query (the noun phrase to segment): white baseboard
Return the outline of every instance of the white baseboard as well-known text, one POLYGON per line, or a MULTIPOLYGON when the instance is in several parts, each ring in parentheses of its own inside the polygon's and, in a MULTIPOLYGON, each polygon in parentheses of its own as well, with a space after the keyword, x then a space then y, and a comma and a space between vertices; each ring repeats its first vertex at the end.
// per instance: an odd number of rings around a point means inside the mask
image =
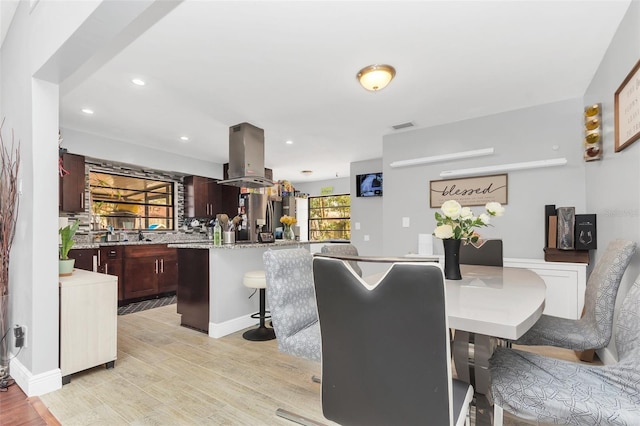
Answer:
POLYGON ((220 323, 209 322, 209 337, 216 338, 220 338, 257 324, 255 319, 250 317, 250 315, 240 317, 220 323))
POLYGON ((42 395, 62 388, 62 379, 61 370, 58 368, 42 373, 34 375, 22 364, 18 358, 15 358, 10 361, 10 374, 17 384, 28 397, 42 395))

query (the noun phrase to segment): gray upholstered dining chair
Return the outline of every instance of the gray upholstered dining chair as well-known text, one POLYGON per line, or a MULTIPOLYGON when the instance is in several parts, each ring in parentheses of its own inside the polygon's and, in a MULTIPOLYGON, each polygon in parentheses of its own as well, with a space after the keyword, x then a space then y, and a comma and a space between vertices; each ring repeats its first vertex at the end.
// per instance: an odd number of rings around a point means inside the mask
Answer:
POLYGON ((315 288, 322 342, 322 409, 325 417, 342 425, 404 425, 408 424, 459 425, 469 422, 469 406, 473 396, 473 386, 452 378, 445 293, 445 282, 442 270, 436 263, 394 263, 377 284, 369 285, 343 260, 334 258, 314 257, 313 264, 315 288))
MULTIPOLYGON (((321 249, 321 253, 326 254, 342 256, 359 256, 358 251, 355 245, 351 244, 333 243, 335 244, 324 245, 321 249)), ((359 266, 357 261, 349 261, 349 263, 356 273, 360 276, 362 276, 362 271, 359 266)))
POLYGON ((618 316, 615 341, 619 359, 617 363, 603 366, 597 366, 556 359, 520 350, 498 348, 490 360, 492 381, 491 392, 494 403, 494 425, 502 425, 504 410, 521 418, 547 424, 588 425, 640 425, 640 276, 625 297, 618 316))
POLYGON ((610 341, 612 332, 615 302, 622 277, 636 249, 636 242, 617 239, 611 242, 608 246, 602 258, 598 261, 589 277, 586 288, 584 314, 579 320, 574 320, 544 315, 536 322, 532 328, 519 339, 512 343, 520 345, 547 345, 565 348, 577 351, 596 350, 606 347, 610 341))
MULTIPOLYGON (((293 249, 267 250, 263 255, 266 283, 266 292, 273 326, 276 336, 279 351, 285 353, 315 361, 320 361, 321 353, 321 346, 320 334, 313 282, 312 260, 313 256, 309 251, 301 248, 293 249)), ((313 422, 288 410, 281 408, 276 408, 276 415, 299 424, 313 424, 313 422)), ((318 382, 315 376, 311 379, 318 382)))
POLYGON ((267 250, 263 255, 266 283, 266 293, 272 321, 278 344, 278 349, 282 352, 312 360, 320 361, 320 334, 313 283, 312 262, 313 256, 309 251, 301 248, 294 249, 267 250))
POLYGON ((484 241, 481 245, 477 247, 472 243, 460 245, 460 255, 459 259, 460 264, 477 265, 496 266, 503 267, 503 243, 501 239, 489 239, 484 241))

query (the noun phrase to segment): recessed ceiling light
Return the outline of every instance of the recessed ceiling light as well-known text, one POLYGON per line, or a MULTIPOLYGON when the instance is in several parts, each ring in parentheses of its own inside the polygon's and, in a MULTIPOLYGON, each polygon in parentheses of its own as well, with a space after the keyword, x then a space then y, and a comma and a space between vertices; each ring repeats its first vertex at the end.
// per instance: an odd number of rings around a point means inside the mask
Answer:
POLYGON ((310 175, 314 172, 311 170, 302 170, 300 173, 304 175, 310 175))
POLYGON ((287 140, 285 143, 290 145, 294 143, 293 142, 292 140, 287 140))
POLYGON ((145 81, 142 80, 137 78, 135 78, 131 80, 133 84, 140 86, 144 86, 145 85, 145 81))
POLYGON ((185 136, 181 136, 180 139, 180 140, 185 142, 188 141, 189 141, 189 137, 185 136))
POLYGON ((83 108, 81 111, 86 114, 90 114, 88 115, 94 114, 94 111, 88 108, 83 108))

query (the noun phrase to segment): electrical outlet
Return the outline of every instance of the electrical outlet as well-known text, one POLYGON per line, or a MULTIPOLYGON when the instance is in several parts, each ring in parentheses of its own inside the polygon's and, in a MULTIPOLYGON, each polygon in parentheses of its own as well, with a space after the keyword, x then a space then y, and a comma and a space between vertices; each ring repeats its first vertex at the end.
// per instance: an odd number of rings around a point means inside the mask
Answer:
POLYGON ((25 346, 26 336, 26 326, 15 325, 14 329, 15 347, 17 348, 21 348, 25 346))

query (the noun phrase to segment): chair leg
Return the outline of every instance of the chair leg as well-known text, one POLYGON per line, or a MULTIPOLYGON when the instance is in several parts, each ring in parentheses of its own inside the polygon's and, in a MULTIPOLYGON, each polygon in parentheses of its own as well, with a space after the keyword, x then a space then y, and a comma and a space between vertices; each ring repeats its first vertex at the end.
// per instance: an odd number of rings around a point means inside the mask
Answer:
POLYGON ((494 414, 493 425, 496 426, 502 426, 504 421, 503 414, 503 408, 498 405, 494 403, 494 414))
POLYGON ((576 355, 579 357, 580 361, 592 363, 594 361, 595 351, 596 350, 590 349, 589 350, 583 351, 575 351, 576 355))

